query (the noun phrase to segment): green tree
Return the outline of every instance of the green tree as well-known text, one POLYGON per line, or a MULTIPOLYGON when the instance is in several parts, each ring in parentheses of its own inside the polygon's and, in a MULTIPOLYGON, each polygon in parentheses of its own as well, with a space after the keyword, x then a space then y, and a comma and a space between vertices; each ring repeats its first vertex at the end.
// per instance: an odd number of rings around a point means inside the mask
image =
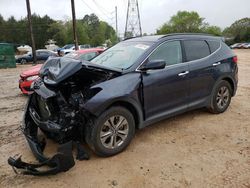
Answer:
POLYGON ((7 32, 5 34, 6 39, 7 37, 7 42, 16 43, 14 42, 18 41, 18 36, 19 28, 16 27, 17 23, 17 22, 14 17, 15 16, 11 16, 7 21, 5 25, 5 28, 7 32))
POLYGON ((226 37, 231 38, 232 42, 249 42, 250 40, 250 18, 245 18, 238 20, 233 23, 230 27, 224 29, 223 33, 226 37))
POLYGON ((176 15, 172 16, 170 20, 162 25, 157 31, 157 34, 177 33, 206 33, 215 35, 219 36, 222 35, 221 29, 219 27, 215 26, 211 26, 203 20, 205 19, 201 17, 200 17, 198 13, 193 11, 192 12, 184 11, 178 11, 176 15))
MULTIPOLYGON (((80 44, 85 44, 89 43, 89 37, 88 35, 86 26, 79 20, 77 20, 76 23, 76 31, 79 45, 80 44)), ((65 43, 74 43, 73 32, 73 28, 72 21, 69 21, 67 22, 63 25, 64 29, 65 30, 61 30, 65 33, 66 36, 65 37, 65 43)))
POLYGON ((2 16, 1 14, 0 16, 0 43, 1 41, 4 42, 5 40, 5 29, 4 31, 5 25, 5 21, 3 17, 2 16))
POLYGON ((36 45, 36 48, 45 48, 45 44, 47 40, 52 38, 52 37, 47 31, 50 27, 51 24, 55 22, 55 21, 50 18, 50 17, 46 15, 42 17, 38 16, 40 15, 33 14, 31 20, 32 18, 32 22, 34 37, 36 45))
POLYGON ((58 21, 56 22, 55 22, 49 25, 49 27, 47 31, 51 37, 51 39, 54 39, 57 43, 57 45, 63 46, 66 42, 66 30, 64 25, 62 21, 58 21))
POLYGON ((91 15, 85 15, 82 21, 86 28, 89 39, 89 43, 93 46, 98 46, 103 44, 106 40, 110 40, 114 44, 117 40, 116 34, 113 28, 108 24, 106 22, 100 21, 98 17, 94 14, 89 14, 91 15))
POLYGON ((201 18, 197 12, 191 11, 193 12, 183 11, 178 11, 176 15, 172 16, 169 22, 166 23, 161 27, 157 30, 157 34, 175 33, 192 32, 201 32, 205 25, 207 25, 203 22, 205 18, 201 18))
POLYGON ((217 36, 221 36, 222 34, 221 28, 217 26, 209 26, 205 27, 203 32, 217 36))
MULTIPOLYGON (((45 47, 45 44, 48 39, 52 39, 56 40, 58 45, 62 46, 68 43, 73 43, 73 36, 72 21, 65 21, 67 22, 60 21, 56 21, 52 19, 46 15, 42 17, 33 13, 32 18, 32 23, 34 36, 37 49, 45 47)), ((97 46, 102 44, 108 41, 114 44, 117 40, 116 34, 113 28, 107 23, 103 21, 100 21, 98 17, 94 13, 89 15, 85 15, 83 19, 76 21, 77 27, 77 31, 76 29, 79 44, 90 44, 93 46, 97 46)), ((30 40, 28 29, 28 21, 26 17, 20 20, 16 20, 13 16, 6 20, 0 15, 0 42, 9 42, 14 43, 18 45, 22 44, 26 44, 31 45, 30 40)))
POLYGON ((78 20, 77 23, 77 32, 76 30, 78 38, 78 43, 81 44, 89 44, 90 40, 87 32, 87 26, 84 24, 83 24, 81 20, 78 20))

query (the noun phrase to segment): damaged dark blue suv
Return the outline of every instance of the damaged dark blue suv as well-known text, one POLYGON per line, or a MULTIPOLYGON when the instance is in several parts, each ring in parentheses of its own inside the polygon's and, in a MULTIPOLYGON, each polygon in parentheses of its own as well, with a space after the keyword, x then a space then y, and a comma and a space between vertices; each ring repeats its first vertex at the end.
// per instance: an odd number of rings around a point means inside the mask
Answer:
MULTIPOLYGON (((89 62, 81 62, 65 58, 50 59, 43 66, 40 73, 40 79, 33 83, 34 92, 29 98, 24 118, 23 131, 35 156, 42 162, 49 160, 42 153, 45 143, 38 138, 38 128, 46 137, 54 140, 62 145, 71 141, 79 143, 85 140, 92 150, 100 156, 110 156, 118 153, 125 149, 133 138, 136 129, 140 129, 161 120, 193 109, 205 107, 212 113, 223 113, 228 107, 232 97, 236 93, 238 77, 237 58, 230 48, 224 43, 223 38, 199 34, 173 34, 162 36, 148 36, 129 39, 119 43, 104 52, 89 62)), ((52 161, 50 167, 65 160, 59 159, 52 161)))

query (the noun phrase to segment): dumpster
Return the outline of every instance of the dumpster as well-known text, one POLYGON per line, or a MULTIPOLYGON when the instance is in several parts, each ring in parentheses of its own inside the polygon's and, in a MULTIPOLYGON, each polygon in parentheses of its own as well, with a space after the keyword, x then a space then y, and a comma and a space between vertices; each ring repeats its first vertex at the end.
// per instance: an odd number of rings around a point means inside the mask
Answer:
POLYGON ((14 46, 12 44, 6 43, 0 43, 0 68, 15 68, 16 66, 14 50, 14 46))

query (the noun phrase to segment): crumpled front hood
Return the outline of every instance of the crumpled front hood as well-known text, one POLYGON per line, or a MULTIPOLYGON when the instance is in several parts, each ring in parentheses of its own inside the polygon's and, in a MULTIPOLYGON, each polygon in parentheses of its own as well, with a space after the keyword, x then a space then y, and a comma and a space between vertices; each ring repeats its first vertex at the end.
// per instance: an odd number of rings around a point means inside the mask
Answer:
POLYGON ((39 73, 40 76, 46 84, 51 85, 56 85, 73 75, 81 69, 87 69, 91 71, 95 71, 100 70, 98 71, 117 73, 121 73, 122 71, 118 69, 106 67, 85 61, 83 62, 70 58, 62 57, 60 58, 52 58, 48 60, 47 61, 42 67, 39 73))
POLYGON ((82 68, 82 63, 79 61, 73 59, 67 58, 51 58, 43 65, 39 73, 41 78, 43 78, 44 82, 47 84, 52 85, 56 85, 67 78, 71 76, 82 68))

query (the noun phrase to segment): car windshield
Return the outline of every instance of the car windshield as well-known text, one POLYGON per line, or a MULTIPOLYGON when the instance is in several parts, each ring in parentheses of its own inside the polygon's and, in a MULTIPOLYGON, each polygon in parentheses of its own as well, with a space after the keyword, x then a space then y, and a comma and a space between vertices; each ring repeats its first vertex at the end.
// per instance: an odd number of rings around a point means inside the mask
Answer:
POLYGON ((62 48, 65 49, 70 49, 73 45, 74 44, 69 44, 67 45, 66 45, 62 48))
POLYGON ((71 58, 75 58, 74 59, 80 54, 76 52, 72 52, 67 54, 63 57, 71 58))
POLYGON ((145 42, 130 42, 126 41, 117 44, 104 52, 95 58, 90 61, 94 63, 102 65, 108 67, 122 69, 127 69, 132 66, 141 55, 150 47, 151 43, 145 42))

